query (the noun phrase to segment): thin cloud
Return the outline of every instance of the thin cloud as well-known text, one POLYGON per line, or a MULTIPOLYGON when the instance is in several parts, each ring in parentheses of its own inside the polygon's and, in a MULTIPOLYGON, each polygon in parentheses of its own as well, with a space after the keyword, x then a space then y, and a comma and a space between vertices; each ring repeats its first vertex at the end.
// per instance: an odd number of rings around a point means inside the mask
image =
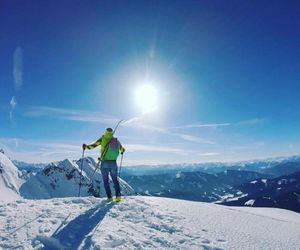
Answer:
POLYGON ((175 126, 169 128, 171 129, 178 129, 197 128, 211 128, 226 127, 230 126, 249 125, 255 125, 264 123, 268 121, 268 119, 266 118, 252 118, 254 119, 250 119, 237 122, 219 123, 206 124, 204 123, 195 123, 178 126, 175 126))
POLYGON ((238 125, 255 125, 264 123, 268 121, 268 119, 266 118, 252 118, 254 119, 245 120, 241 121, 235 124, 238 125))
POLYGON ((12 123, 13 121, 13 113, 15 108, 17 104, 17 102, 15 96, 13 96, 10 101, 10 108, 11 106, 9 114, 10 120, 12 123))
POLYGON ((203 144, 216 144, 215 142, 208 140, 195 136, 184 134, 172 134, 175 135, 185 140, 192 142, 203 144))
POLYGON ((160 146, 154 145, 134 144, 126 144, 126 151, 129 152, 157 152, 173 153, 177 153, 181 154, 186 152, 185 150, 177 148, 171 147, 160 146))
POLYGON ((17 104, 15 96, 14 95, 11 99, 10 104, 12 109, 14 109, 15 108, 17 104))
MULTIPOLYGON (((4 148, 8 155, 14 159, 31 162, 44 162, 48 163, 50 162, 62 160, 66 158, 75 159, 79 159, 81 155, 82 150, 80 142, 62 143, 58 141, 43 140, 37 140, 14 138, 0 138, 0 145, 4 148)), ((99 154, 97 150, 93 151, 88 154, 95 157, 99 154)))
POLYGON ((142 123, 140 122, 134 123, 134 122, 132 119, 130 123, 126 123, 126 122, 122 124, 122 126, 134 128, 138 128, 160 133, 169 134, 169 131, 166 129, 159 127, 154 126, 147 124, 142 123))
POLYGON ((142 121, 142 117, 135 117, 133 118, 128 120, 127 122, 123 123, 123 126, 131 127, 135 128, 139 128, 149 130, 155 132, 172 136, 182 139, 186 141, 203 144, 215 144, 215 142, 201 138, 201 137, 191 135, 180 133, 175 133, 171 131, 169 129, 158 127, 143 123, 142 121))
POLYGON ((232 125, 232 123, 221 123, 207 124, 199 123, 195 123, 193 124, 187 124, 182 126, 178 126, 172 127, 170 127, 176 129, 193 128, 214 128, 228 126, 232 125))
POLYGON ((220 153, 216 152, 206 152, 208 153, 203 153, 197 154, 200 156, 213 156, 220 155, 220 153))
POLYGON ((17 47, 14 52, 13 55, 13 75, 15 90, 19 91, 21 88, 23 84, 23 51, 21 47, 17 47))
POLYGON ((106 116, 98 112, 94 112, 82 110, 81 110, 58 108, 43 106, 30 106, 23 114, 24 116, 29 117, 51 117, 59 119, 63 119, 68 120, 84 122, 92 122, 104 124, 110 124, 115 123, 120 120, 119 119, 106 116))
MULTIPOLYGON (((113 124, 117 123, 120 119, 105 116, 102 114, 95 112, 86 111, 80 110, 69 109, 57 108, 42 106, 33 106, 28 109, 23 115, 29 117, 54 117, 60 119, 70 120, 84 122, 95 122, 103 124, 113 124)), ((203 144, 215 144, 215 142, 201 138, 201 137, 185 134, 179 133, 175 133, 166 128, 163 128, 147 124, 143 121, 144 117, 140 116, 141 117, 134 117, 127 120, 120 125, 123 126, 133 128, 138 128, 147 130, 176 137, 182 139, 186 141, 203 144)))
MULTIPOLYGON (((68 143, 63 142, 47 140, 34 140, 28 139, 28 140, 16 138, 0 138, 0 145, 4 146, 8 153, 13 155, 14 159, 23 160, 31 162, 50 162, 55 161, 62 160, 66 158, 75 159, 79 159, 81 155, 82 150, 80 142, 75 141, 67 142, 68 143), (16 141, 20 147, 16 150, 16 141)), ((180 148, 170 146, 156 145, 132 144, 125 144, 126 152, 135 153, 147 152, 150 153, 168 153, 182 155, 186 155, 187 151, 180 148)), ((99 156, 99 150, 90 150, 86 155, 95 157, 99 156)))

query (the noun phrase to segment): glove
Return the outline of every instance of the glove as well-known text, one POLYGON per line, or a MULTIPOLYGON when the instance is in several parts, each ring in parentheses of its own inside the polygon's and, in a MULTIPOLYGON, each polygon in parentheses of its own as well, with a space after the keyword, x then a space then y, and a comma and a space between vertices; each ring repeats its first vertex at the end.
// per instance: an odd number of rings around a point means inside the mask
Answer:
POLYGON ((85 144, 82 145, 83 150, 85 150, 87 147, 87 145, 85 144))
POLYGON ((123 155, 125 151, 125 148, 122 147, 120 151, 121 155, 123 155))

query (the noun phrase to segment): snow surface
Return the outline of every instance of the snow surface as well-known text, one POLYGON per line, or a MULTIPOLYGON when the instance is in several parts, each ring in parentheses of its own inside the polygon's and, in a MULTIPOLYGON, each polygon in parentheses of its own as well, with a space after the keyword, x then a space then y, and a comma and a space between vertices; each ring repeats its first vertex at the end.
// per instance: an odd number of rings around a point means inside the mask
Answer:
POLYGON ((249 183, 255 184, 259 181, 255 180, 253 181, 252 181, 249 183))
POLYGON ((18 199, 20 199, 19 191, 19 187, 22 185, 23 181, 20 177, 21 175, 20 171, 18 170, 6 155, 1 152, 0 153, 0 201, 10 201, 18 199))
POLYGON ((248 200, 248 201, 244 203, 244 205, 249 206, 253 206, 255 202, 255 200, 253 199, 252 199, 248 200))
POLYGON ((57 198, 45 200, 20 200, 9 203, 0 202, 0 249, 110 249, 114 248, 119 249, 292 249, 299 249, 300 221, 300 214, 287 210, 272 208, 230 207, 214 204, 153 197, 132 196, 124 197, 121 203, 107 203, 104 199, 91 197, 77 198, 57 198))

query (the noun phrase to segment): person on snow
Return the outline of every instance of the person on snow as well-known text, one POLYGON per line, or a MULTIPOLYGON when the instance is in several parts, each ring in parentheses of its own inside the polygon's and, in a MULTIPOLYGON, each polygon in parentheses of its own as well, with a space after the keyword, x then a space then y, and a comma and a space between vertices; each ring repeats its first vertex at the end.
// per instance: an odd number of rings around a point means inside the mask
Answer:
POLYGON ((111 190, 109 184, 109 173, 114 185, 115 193, 117 202, 121 200, 120 184, 118 178, 118 169, 116 161, 119 153, 124 154, 125 149, 118 140, 117 138, 113 137, 113 131, 111 128, 107 128, 104 134, 95 142, 89 145, 85 144, 82 145, 83 150, 88 149, 93 149, 97 147, 97 146, 101 146, 101 163, 100 168, 103 179, 105 189, 108 200, 111 201, 113 200, 111 190))

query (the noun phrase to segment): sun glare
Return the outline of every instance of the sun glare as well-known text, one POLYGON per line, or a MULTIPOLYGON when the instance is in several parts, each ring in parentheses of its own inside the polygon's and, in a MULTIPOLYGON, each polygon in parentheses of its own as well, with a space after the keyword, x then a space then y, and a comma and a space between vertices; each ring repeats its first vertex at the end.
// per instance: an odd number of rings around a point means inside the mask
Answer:
POLYGON ((139 108, 145 115, 145 113, 149 113, 153 111, 157 108, 158 98, 158 94, 157 90, 153 85, 149 84, 143 84, 136 89, 136 103, 139 108))

